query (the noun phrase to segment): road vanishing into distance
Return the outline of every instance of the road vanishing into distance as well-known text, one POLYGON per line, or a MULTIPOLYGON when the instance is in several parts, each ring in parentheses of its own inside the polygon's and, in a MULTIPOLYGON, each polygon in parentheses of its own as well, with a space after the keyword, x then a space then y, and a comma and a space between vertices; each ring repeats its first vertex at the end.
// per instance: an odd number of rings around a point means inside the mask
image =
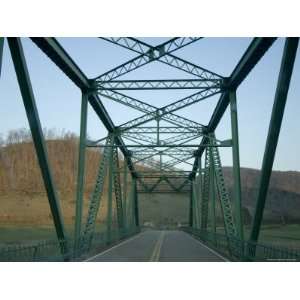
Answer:
POLYGON ((85 261, 98 262, 144 262, 148 261, 153 262, 201 262, 214 262, 227 261, 227 259, 223 257, 199 241, 183 231, 175 231, 146 230, 90 258, 85 261))

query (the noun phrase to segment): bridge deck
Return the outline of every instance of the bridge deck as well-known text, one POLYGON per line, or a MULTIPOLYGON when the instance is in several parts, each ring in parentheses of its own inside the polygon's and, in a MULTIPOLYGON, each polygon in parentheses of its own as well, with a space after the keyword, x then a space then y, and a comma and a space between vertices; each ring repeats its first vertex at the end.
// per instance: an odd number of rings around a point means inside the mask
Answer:
POLYGON ((171 262, 190 261, 208 261, 212 262, 223 261, 227 260, 185 232, 179 231, 170 231, 148 230, 122 242, 103 252, 88 259, 87 261, 99 262, 112 261, 125 261, 129 262, 148 261, 167 261, 171 262))

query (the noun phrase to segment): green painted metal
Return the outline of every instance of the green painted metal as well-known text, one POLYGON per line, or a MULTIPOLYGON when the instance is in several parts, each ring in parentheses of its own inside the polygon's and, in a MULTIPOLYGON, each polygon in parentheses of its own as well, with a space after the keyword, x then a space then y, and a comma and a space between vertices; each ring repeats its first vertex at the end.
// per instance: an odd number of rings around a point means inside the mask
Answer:
MULTIPOLYGON (((23 50, 20 38, 8 38, 8 42, 17 77, 25 109, 31 132, 36 152, 48 198, 57 236, 58 239, 63 241, 66 237, 63 221, 60 209, 59 201, 52 175, 48 158, 47 149, 45 143, 37 109, 29 75, 23 50)), ((67 252, 66 245, 62 245, 61 250, 63 254, 67 252)))
POLYGON ((138 227, 140 226, 139 219, 139 209, 138 200, 137 183, 136 178, 132 178, 134 190, 134 199, 133 197, 134 203, 134 223, 136 227, 138 227))
MULTIPOLYGON (((30 39, 62 70, 62 72, 70 78, 72 82, 84 92, 90 92, 92 89, 92 83, 76 64, 65 50, 55 38, 34 37, 30 39)), ((116 128, 110 117, 98 96, 93 93, 89 93, 88 99, 91 106, 109 133, 113 133, 116 128)), ((122 152, 126 159, 125 159, 131 174, 135 173, 130 157, 126 148, 125 144, 118 135, 116 138, 116 143, 122 152)))
MULTIPOLYGON (((228 192, 226 187, 219 152, 217 147, 211 147, 210 149, 209 147, 210 154, 212 157, 213 164, 212 166, 214 169, 216 183, 222 210, 225 226, 225 231, 226 235, 230 237, 236 235, 236 229, 234 221, 234 219, 228 192)), ((212 136, 214 135, 213 133, 212 136)))
MULTIPOLYGON (((127 224, 128 226, 127 219, 127 204, 128 200, 127 197, 128 177, 128 171, 127 166, 125 161, 124 160, 123 167, 124 171, 123 176, 123 210, 124 222, 124 226, 125 232, 127 229, 127 224)), ((121 172, 121 171, 122 170, 118 171, 121 172)))
MULTIPOLYGON (((148 51, 144 53, 143 52, 138 56, 124 63, 101 75, 96 78, 97 80, 106 81, 111 80, 126 74, 143 66, 151 62, 161 59, 165 56, 177 50, 194 42, 200 38, 173 38, 159 45, 154 48, 150 47, 148 51), (164 51, 157 51, 157 49, 161 49, 164 51), (179 43, 175 40, 180 39, 179 43)), ((111 39, 106 39, 113 43, 118 44, 118 42, 111 39)))
POLYGON ((216 206, 215 187, 215 177, 213 164, 214 164, 212 155, 210 155, 210 159, 209 180, 209 190, 210 208, 211 224, 211 228, 212 232, 216 233, 216 206))
MULTIPOLYGON (((157 114, 159 108, 155 106, 140 100, 116 91, 103 90, 98 92, 97 94, 115 102, 142 112, 145 113, 150 113, 157 114)), ((204 128, 205 126, 196 122, 174 113, 168 113, 167 115, 161 116, 161 119, 171 124, 176 125, 180 127, 184 126, 185 127, 195 127, 204 128)), ((136 127, 132 128, 126 128, 127 131, 131 129, 138 128, 136 127)), ((122 125, 118 127, 122 129, 122 125)))
POLYGON ((191 181, 190 184, 190 194, 189 192, 190 197, 188 198, 190 198, 189 207, 189 227, 191 227, 192 228, 194 224, 194 213, 193 196, 193 185, 191 181))
POLYGON ((80 129, 79 150, 78 158, 77 175, 76 203, 75 220, 75 231, 74 229, 75 234, 76 248, 80 246, 78 242, 80 241, 81 231, 82 219, 83 201, 84 191, 85 169, 85 146, 86 140, 87 122, 87 118, 88 100, 86 94, 82 94, 81 111, 80 129))
POLYGON ((162 80, 122 80, 100 81, 96 81, 94 88, 97 90, 158 90, 165 90, 182 89, 180 90, 189 89, 196 89, 217 88, 221 87, 222 81, 217 79, 166 79, 162 80), (209 82, 212 85, 208 85, 209 82))
MULTIPOLYGON (((272 45, 277 38, 254 38, 244 54, 229 77, 226 81, 226 85, 232 89, 237 89, 239 85, 243 82, 250 72, 254 67, 260 60, 272 45)), ((225 88, 217 104, 209 122, 207 126, 207 132, 214 132, 223 116, 230 102, 228 93, 225 88)), ((204 137, 199 146, 200 155, 195 158, 194 165, 190 177, 194 177, 196 173, 198 162, 198 157, 201 157, 204 151, 203 145, 207 142, 208 138, 204 137)))
POLYGON ((114 147, 113 149, 112 156, 113 154, 113 159, 112 163, 113 163, 112 167, 113 177, 113 187, 115 198, 116 203, 117 219, 120 232, 123 232, 124 228, 123 204, 122 197, 121 180, 119 170, 120 170, 119 161, 118 151, 117 147, 114 147))
POLYGON ((197 186, 198 204, 199 223, 199 228, 201 228, 201 211, 203 195, 203 183, 202 167, 201 158, 198 162, 198 176, 196 178, 197 186))
POLYGON ((240 169, 239 147, 238 128, 237 108, 236 97, 236 91, 234 90, 229 92, 230 104, 231 120, 232 142, 232 147, 233 167, 234 187, 234 191, 233 195, 234 199, 234 208, 235 220, 237 235, 239 239, 243 240, 244 236, 243 229, 242 206, 241 186, 240 169))
POLYGON ((291 78, 298 46, 299 38, 287 38, 285 43, 278 80, 272 112, 269 128, 266 144, 261 171, 259 188, 254 216, 250 236, 250 241, 255 242, 258 240, 263 214, 270 178, 280 131, 283 116, 288 93, 291 78))
POLYGON ((271 261, 277 261, 294 262, 300 260, 300 253, 299 249, 287 247, 279 247, 275 245, 269 244, 254 243, 249 241, 241 240, 236 237, 229 237, 223 234, 208 232, 210 231, 202 231, 194 228, 188 227, 190 228, 184 228, 185 231, 191 234, 196 238, 200 239, 204 243, 211 247, 221 254, 224 257, 231 261, 256 261, 260 262, 271 261), (243 250, 247 248, 250 249, 256 249, 256 253, 251 253, 245 258, 243 250), (228 247, 228 243, 234 246, 235 250, 233 253, 228 247))
MULTIPOLYGON (((93 240, 96 220, 100 205, 101 198, 103 193, 104 183, 107 171, 107 167, 112 153, 112 147, 106 147, 102 155, 98 170, 94 189, 89 199, 89 207, 88 211, 87 220, 83 232, 82 242, 82 246, 83 251, 89 251, 90 247, 93 240)), ((113 137, 109 135, 106 142, 108 144, 112 143, 113 137)))
MULTIPOLYGON (((185 108, 189 106, 197 103, 218 94, 222 91, 218 88, 207 88, 188 96, 160 108, 159 107, 158 113, 160 117, 162 117, 171 113, 173 113, 181 109, 185 108)), ((151 113, 147 113, 140 117, 136 118, 121 125, 123 127, 130 129, 130 128, 139 126, 149 122, 155 120, 157 116, 157 111, 155 114, 151 113)))
POLYGON ((175 38, 160 45, 154 47, 136 38, 122 38, 127 40, 127 43, 121 42, 119 38, 103 38, 113 43, 121 46, 131 50, 135 52, 148 55, 152 60, 150 61, 157 60, 160 62, 168 65, 175 68, 188 73, 188 74, 207 79, 212 78, 222 79, 222 76, 190 62, 176 56, 171 53, 200 39, 201 38, 186 37, 188 38, 175 38), (130 41, 133 41, 135 46, 130 48, 130 41), (151 55, 156 50, 158 51, 155 56, 151 55), (163 48, 163 52, 158 50, 163 48), (147 51, 144 49, 148 49, 147 51))
POLYGON ((208 219, 208 211, 209 201, 209 197, 210 173, 211 160, 210 159, 210 152, 208 148, 207 148, 205 152, 205 163, 204 172, 203 185, 203 189, 201 205, 201 230, 205 230, 207 229, 208 219))
POLYGON ((194 220, 195 218, 194 227, 196 228, 200 228, 200 224, 199 219, 200 221, 199 210, 199 198, 198 189, 197 180, 194 179, 193 182, 193 196, 194 214, 194 220))
MULTIPOLYGON (((111 152, 110 150, 108 169, 108 188, 107 205, 106 226, 106 234, 107 234, 106 238, 106 242, 110 245, 112 238, 112 228, 113 208, 113 194, 114 170, 114 157, 113 159, 114 153, 113 155, 114 148, 112 148, 111 152)), ((111 144, 114 145, 114 138, 112 138, 111 144)))
POLYGON ((129 49, 137 53, 151 55, 148 50, 155 50, 159 51, 160 50, 169 53, 171 53, 183 47, 200 39, 202 38, 198 37, 185 37, 179 38, 181 37, 172 38, 169 40, 155 47, 152 47, 145 43, 140 41, 139 40, 135 38, 125 37, 101 37, 101 39, 105 40, 118 45, 127 49, 129 49))

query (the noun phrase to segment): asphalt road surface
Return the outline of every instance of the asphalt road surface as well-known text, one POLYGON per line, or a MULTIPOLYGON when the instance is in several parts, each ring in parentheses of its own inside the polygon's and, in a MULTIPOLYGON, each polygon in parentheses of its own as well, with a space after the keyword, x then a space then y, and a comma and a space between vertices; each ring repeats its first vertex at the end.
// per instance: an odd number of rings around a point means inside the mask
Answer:
POLYGON ((185 232, 179 231, 170 231, 148 230, 140 233, 110 248, 86 260, 86 261, 99 262, 136 262, 145 261, 178 262, 185 262, 189 261, 196 262, 202 261, 207 262, 228 261, 226 259, 185 232))

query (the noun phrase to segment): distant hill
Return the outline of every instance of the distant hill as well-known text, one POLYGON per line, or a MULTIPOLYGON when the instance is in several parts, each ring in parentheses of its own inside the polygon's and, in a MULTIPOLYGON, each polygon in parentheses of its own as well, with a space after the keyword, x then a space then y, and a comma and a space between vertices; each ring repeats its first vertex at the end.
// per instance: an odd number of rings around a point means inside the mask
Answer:
MULTIPOLYGON (((50 212, 33 145, 30 141, 21 140, 0 145, 0 223, 13 223, 39 224, 52 223, 50 212)), ((75 212, 75 194, 77 171, 78 140, 73 137, 54 139, 47 141, 47 148, 55 182, 59 192, 63 214, 67 223, 73 223, 75 212)), ((265 211, 264 222, 289 223, 300 222, 300 172, 289 172, 273 171, 265 211)), ((188 212, 188 196, 172 195, 151 196, 147 195, 140 195, 140 205, 142 222, 166 223, 187 222, 188 212)), ((258 188, 260 171, 253 169, 241 168, 243 206, 246 224, 250 222, 253 215, 258 188)), ((86 155, 87 167, 85 177, 86 181, 84 211, 86 215, 88 204, 88 195, 92 191, 99 161, 101 157, 101 151, 89 148, 86 155)), ((225 178, 230 194, 232 194, 233 180, 231 167, 224 167, 225 178)), ((105 216, 107 187, 105 186, 102 204, 105 216)))
MULTIPOLYGON (((273 171, 271 177, 269 189, 266 201, 264 216, 264 221, 269 222, 278 222, 287 223, 300 222, 300 172, 290 171, 282 172, 284 171, 273 171)), ((246 168, 241 168, 242 196, 243 207, 247 208, 252 217, 253 214, 259 186, 260 175, 260 171, 258 170, 246 168)), ((232 195, 233 183, 233 177, 232 168, 228 167, 224 167, 224 175, 227 187, 232 195)))

